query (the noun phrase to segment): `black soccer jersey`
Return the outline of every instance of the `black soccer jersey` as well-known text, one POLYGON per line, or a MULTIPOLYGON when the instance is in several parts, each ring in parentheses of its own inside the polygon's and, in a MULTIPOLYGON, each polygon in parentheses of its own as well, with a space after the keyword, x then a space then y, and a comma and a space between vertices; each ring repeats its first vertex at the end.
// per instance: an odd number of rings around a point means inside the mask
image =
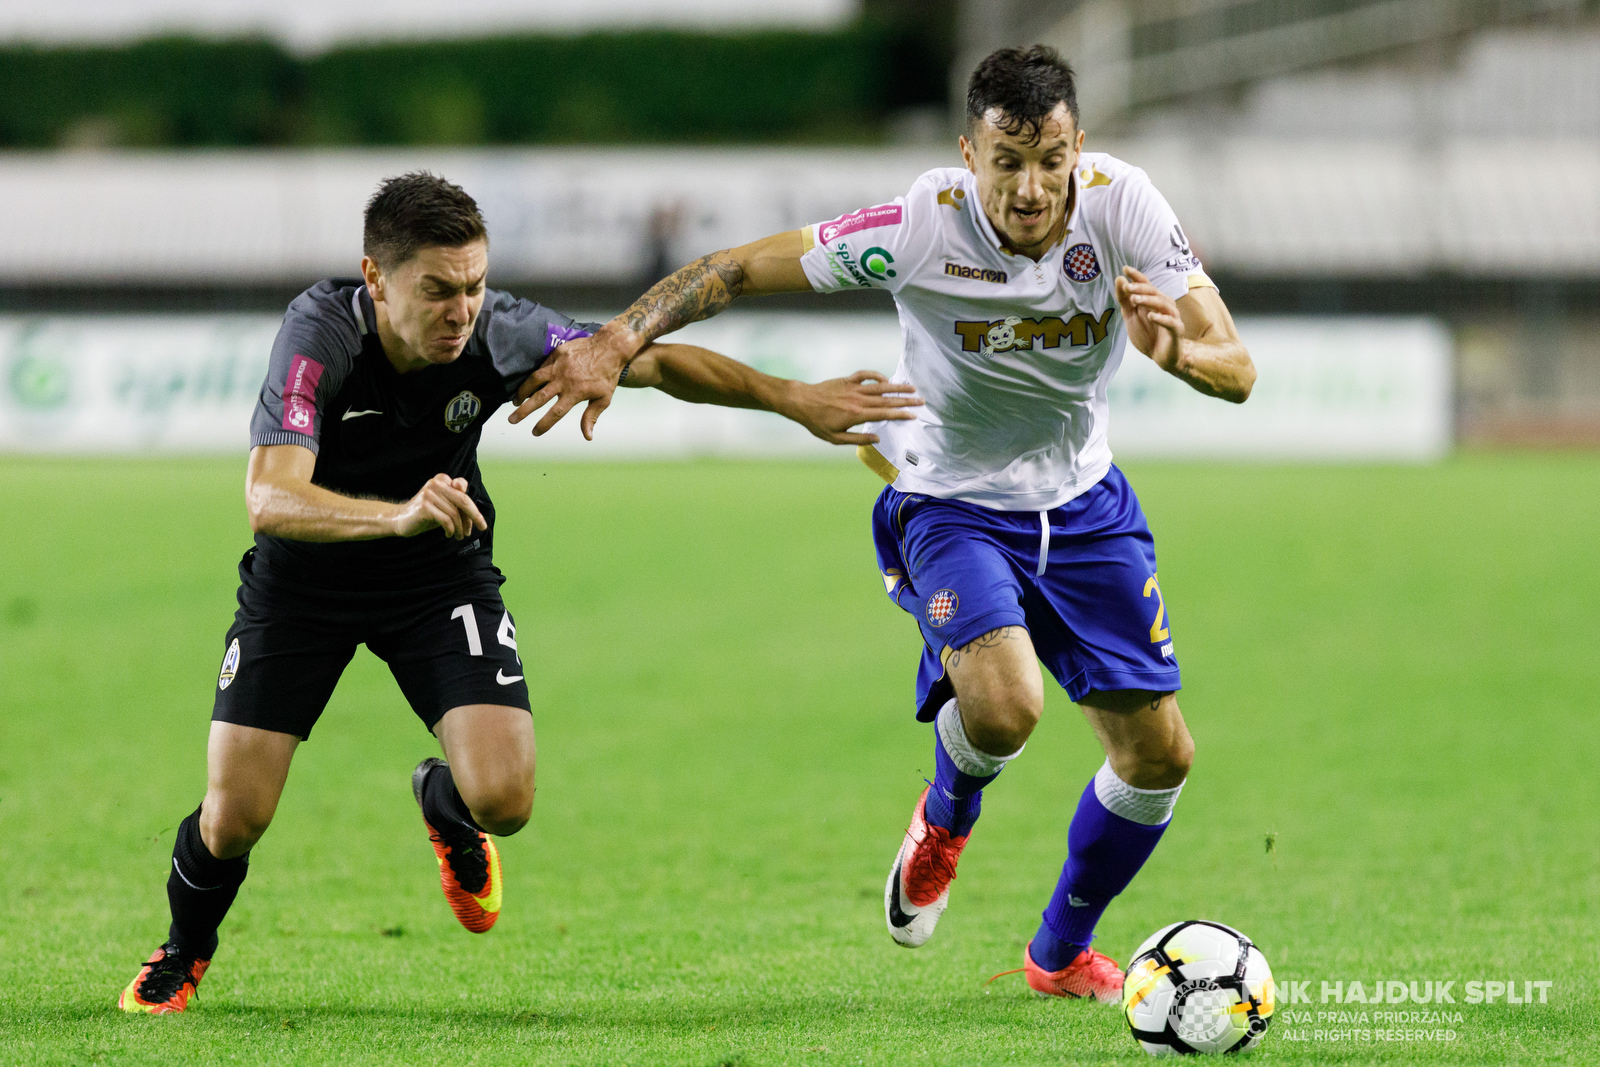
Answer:
POLYGON ((436 528, 414 537, 325 543, 296 541, 257 533, 257 565, 282 577, 326 587, 365 589, 432 585, 491 562, 494 510, 481 478, 476 455, 483 425, 514 393, 516 388, 561 342, 591 333, 599 324, 581 324, 537 304, 489 289, 465 351, 454 361, 400 375, 381 349, 371 298, 361 283, 325 280, 292 301, 273 346, 269 369, 251 424, 251 445, 297 444, 317 453, 313 483, 344 495, 404 502, 439 472, 465 479, 490 528, 457 542, 436 528))

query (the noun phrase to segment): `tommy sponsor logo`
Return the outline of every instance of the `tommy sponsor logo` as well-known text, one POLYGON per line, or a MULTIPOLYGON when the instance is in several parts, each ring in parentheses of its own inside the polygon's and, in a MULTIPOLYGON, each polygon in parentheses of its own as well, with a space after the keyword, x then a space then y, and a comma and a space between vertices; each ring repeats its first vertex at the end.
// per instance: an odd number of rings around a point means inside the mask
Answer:
POLYGON ((945 275, 999 284, 1006 283, 1008 276, 1006 272, 987 268, 972 267, 962 264, 947 262, 944 271, 945 275))
POLYGON ((317 408, 316 403, 316 389, 324 369, 323 365, 302 355, 297 354, 292 357, 283 394, 283 406, 282 429, 305 434, 311 434, 317 408))
POLYGON ((471 425, 481 410, 481 401, 471 391, 463 391, 451 400, 447 405, 444 412, 444 420, 447 427, 452 433, 459 433, 471 425))
POLYGON ((959 603, 957 594, 952 589, 940 589, 929 598, 926 605, 926 617, 933 627, 941 627, 950 621, 956 613, 959 603))
POLYGON ((989 354, 1014 350, 1055 349, 1065 341, 1073 347, 1097 344, 1105 339, 1110 320, 1116 309, 1111 307, 1098 317, 1082 312, 1065 321, 1059 317, 1027 318, 1013 316, 1000 320, 956 321, 953 330, 962 340, 962 351, 989 354))
POLYGON ((1090 281, 1100 276, 1101 270, 1092 245, 1084 242, 1068 248, 1063 261, 1063 271, 1072 281, 1081 283, 1090 281))
POLYGON ((572 340, 592 336, 592 332, 576 326, 563 326, 553 323, 548 326, 545 340, 544 353, 549 356, 558 346, 572 340))
POLYGON ((219 676, 218 686, 219 690, 226 690, 237 675, 240 657, 240 649, 239 642, 236 637, 230 645, 226 653, 219 676))
POLYGON ((903 219, 903 210, 900 204, 887 204, 860 209, 818 226, 818 240, 824 243, 829 243, 840 237, 865 229, 900 224, 903 219))

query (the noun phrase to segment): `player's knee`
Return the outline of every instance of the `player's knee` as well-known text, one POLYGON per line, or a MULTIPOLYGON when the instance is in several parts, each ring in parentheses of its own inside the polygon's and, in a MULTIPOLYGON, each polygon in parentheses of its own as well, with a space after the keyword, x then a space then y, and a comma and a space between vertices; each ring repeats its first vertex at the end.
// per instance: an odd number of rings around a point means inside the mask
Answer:
POLYGON ((474 811, 474 819, 487 833, 501 837, 513 835, 522 829, 528 822, 531 814, 531 809, 492 808, 482 812, 474 811))
POLYGON ((1162 788, 1169 788, 1183 782, 1187 777, 1192 766, 1195 747, 1192 739, 1185 730, 1181 735, 1173 739, 1162 754, 1157 770, 1161 778, 1167 782, 1162 788))
POLYGON ((524 827, 530 819, 534 795, 532 783, 509 785, 487 791, 482 797, 466 798, 474 819, 484 831, 496 836, 508 836, 514 834, 524 827))
POLYGON ((1042 692, 1033 692, 1023 686, 1007 686, 960 697, 963 723, 974 746, 992 755, 1008 755, 1015 752, 1024 745, 1037 725, 1042 713, 1042 692))
POLYGON ((208 794, 201 813, 200 826, 202 839, 208 851, 220 859, 234 858, 249 851, 264 834, 272 821, 275 805, 256 804, 233 798, 221 798, 208 794))
POLYGON ((1155 744, 1141 744, 1123 761, 1124 766, 1118 767, 1114 759, 1114 770, 1130 784, 1144 789, 1168 789, 1182 784, 1189 775, 1194 756, 1194 744, 1186 729, 1155 744))

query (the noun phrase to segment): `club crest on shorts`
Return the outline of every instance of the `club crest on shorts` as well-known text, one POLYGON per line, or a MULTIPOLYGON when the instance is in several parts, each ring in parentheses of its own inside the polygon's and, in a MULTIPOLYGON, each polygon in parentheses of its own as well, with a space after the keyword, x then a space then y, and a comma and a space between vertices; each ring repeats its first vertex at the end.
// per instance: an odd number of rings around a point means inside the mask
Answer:
POLYGON ((240 649, 239 642, 236 637, 231 643, 225 655, 219 676, 218 686, 219 690, 227 689, 237 674, 240 656, 240 649))
POLYGON ((444 414, 445 424, 451 432, 460 433, 473 423, 481 409, 481 403, 478 397, 470 391, 462 391, 447 404, 444 414))
POLYGON ((941 589, 933 594, 928 600, 926 606, 926 618, 933 627, 941 627, 953 618, 958 608, 958 596, 952 589, 941 589))
POLYGON ((1088 282, 1098 277, 1102 272, 1092 245, 1085 243, 1080 243, 1068 249, 1065 255, 1063 266, 1064 272, 1073 282, 1088 282))

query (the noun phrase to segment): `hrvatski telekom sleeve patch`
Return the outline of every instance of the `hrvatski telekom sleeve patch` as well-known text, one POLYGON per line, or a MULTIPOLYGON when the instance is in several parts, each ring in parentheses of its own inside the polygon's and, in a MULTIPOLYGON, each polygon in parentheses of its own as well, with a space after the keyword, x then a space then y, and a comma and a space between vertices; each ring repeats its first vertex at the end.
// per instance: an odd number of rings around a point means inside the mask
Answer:
POLYGON ((841 237, 864 229, 902 224, 903 216, 902 206, 898 204, 885 204, 861 209, 820 225, 818 229, 819 242, 826 243, 841 237))
POLYGON ((317 408, 316 389, 324 370, 324 365, 296 353, 291 361, 283 392, 282 430, 311 435, 317 408))

